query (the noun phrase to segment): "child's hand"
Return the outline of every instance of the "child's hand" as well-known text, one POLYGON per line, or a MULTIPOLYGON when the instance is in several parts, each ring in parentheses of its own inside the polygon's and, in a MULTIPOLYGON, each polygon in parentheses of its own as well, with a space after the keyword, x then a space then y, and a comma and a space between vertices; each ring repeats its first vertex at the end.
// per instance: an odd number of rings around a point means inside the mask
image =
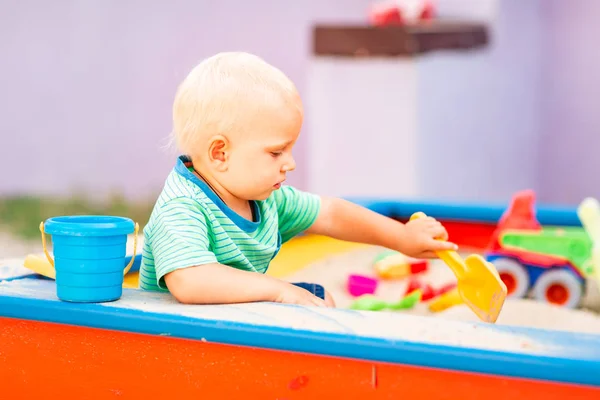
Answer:
POLYGON ((447 242, 448 234, 445 228, 438 221, 431 217, 425 217, 412 220, 404 225, 404 233, 400 247, 400 251, 407 256, 418 258, 432 258, 436 257, 435 251, 446 250, 457 250, 458 246, 451 242, 447 242))
POLYGON ((300 287, 285 282, 283 282, 279 289, 275 302, 291 304, 296 304, 310 306, 326 307, 325 301, 306 290, 300 287))

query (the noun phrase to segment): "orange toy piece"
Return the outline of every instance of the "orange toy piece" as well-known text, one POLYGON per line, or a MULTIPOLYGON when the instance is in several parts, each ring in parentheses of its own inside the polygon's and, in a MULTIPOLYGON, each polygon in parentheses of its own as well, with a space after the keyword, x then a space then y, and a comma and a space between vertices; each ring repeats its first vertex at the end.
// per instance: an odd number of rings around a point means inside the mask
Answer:
POLYGON ((452 282, 437 288, 432 287, 430 284, 421 282, 419 279, 411 279, 407 287, 406 292, 407 295, 417 290, 421 290, 422 292, 421 301, 427 301, 433 299, 446 293, 456 288, 456 283, 452 282))
POLYGON ((428 267, 428 262, 425 260, 416 259, 395 251, 387 251, 375 257, 374 264, 375 271, 379 278, 384 279, 401 279, 413 274, 417 274, 426 271, 428 267))

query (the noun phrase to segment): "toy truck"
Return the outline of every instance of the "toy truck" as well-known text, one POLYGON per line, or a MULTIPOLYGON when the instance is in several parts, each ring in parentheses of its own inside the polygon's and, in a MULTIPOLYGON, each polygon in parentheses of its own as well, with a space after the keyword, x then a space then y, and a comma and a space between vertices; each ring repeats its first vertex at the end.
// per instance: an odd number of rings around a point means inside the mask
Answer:
POLYGON ((564 228, 546 227, 542 228, 535 216, 535 194, 531 191, 524 191, 516 194, 508 208, 501 218, 485 252, 485 258, 494 264, 507 288, 509 297, 520 298, 530 295, 534 299, 573 309, 578 306, 585 292, 587 278, 593 271, 591 259, 592 241, 583 228, 574 227, 564 228))

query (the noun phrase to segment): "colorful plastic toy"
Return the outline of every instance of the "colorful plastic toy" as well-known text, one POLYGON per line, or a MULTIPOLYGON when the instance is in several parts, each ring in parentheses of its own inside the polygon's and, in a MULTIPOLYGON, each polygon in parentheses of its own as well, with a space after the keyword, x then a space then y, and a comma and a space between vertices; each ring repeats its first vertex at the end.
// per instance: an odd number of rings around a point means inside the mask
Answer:
POLYGON ((428 265, 427 260, 422 260, 409 257, 399 252, 393 251, 385 251, 376 257, 374 261, 374 267, 377 275, 382 279, 397 279, 404 278, 410 275, 427 271, 428 265))
POLYGON ((449 308, 463 303, 462 299, 458 290, 458 288, 455 288, 443 294, 431 302, 428 307, 431 312, 439 312, 445 310, 449 308))
POLYGON ((427 301, 433 299, 457 287, 456 282, 452 282, 437 288, 432 287, 429 283, 424 283, 420 280, 415 278, 410 280, 406 290, 407 294, 419 289, 422 293, 421 301, 427 301))
POLYGON ((578 306, 585 290, 586 278, 591 272, 591 251, 592 243, 588 235, 582 228, 574 227, 555 228, 551 227, 542 228, 535 215, 535 195, 532 190, 518 192, 499 221, 485 254, 487 260, 494 263, 502 280, 506 286, 510 297, 520 298, 528 295, 531 289, 533 298, 572 309, 578 306))
POLYGON ((413 24, 422 21, 428 21, 433 19, 436 13, 436 8, 431 0, 383 0, 376 3, 370 8, 368 16, 370 23, 376 26, 398 25, 413 24))
MULTIPOLYGON (((108 216, 64 216, 51 218, 39 224, 44 252, 54 272, 57 297, 62 301, 87 303, 96 302, 106 302, 118 300, 122 294, 124 277, 134 263, 137 244, 138 225, 128 218, 108 216), (128 265, 124 268, 124 261, 126 254, 127 235, 134 232, 134 254, 128 265), (54 259, 52 259, 47 249, 45 233, 52 234, 54 259)), ((52 275, 52 271, 42 267, 37 263, 33 263, 29 266, 42 268, 41 272, 52 275)))
POLYGON ((350 305, 350 309, 358 310, 379 311, 387 309, 390 310, 400 310, 413 308, 421 299, 422 294, 420 290, 416 290, 404 297, 399 301, 394 303, 390 303, 380 299, 372 295, 364 295, 360 297, 350 305))
MULTIPOLYGON (((467 305, 482 321, 493 323, 497 320, 507 294, 507 288, 500 278, 494 266, 478 254, 471 254, 463 261, 459 254, 454 251, 440 251, 436 253, 452 270, 458 280, 457 287, 462 299, 467 305)), ((417 212, 411 216, 411 220, 417 218, 425 217, 425 213, 417 212)))
POLYGON ((347 289, 350 294, 357 297, 366 294, 372 294, 376 291, 378 284, 377 280, 366 276, 355 274, 353 274, 348 277, 347 284, 347 289))

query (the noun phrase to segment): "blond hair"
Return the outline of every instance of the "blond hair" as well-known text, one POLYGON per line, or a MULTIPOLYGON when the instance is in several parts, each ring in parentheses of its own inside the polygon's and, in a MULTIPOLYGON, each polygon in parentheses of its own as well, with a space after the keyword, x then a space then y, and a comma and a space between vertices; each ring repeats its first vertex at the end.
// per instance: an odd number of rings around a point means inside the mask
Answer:
POLYGON ((172 139, 182 153, 191 154, 205 140, 214 135, 219 134, 227 135, 231 133, 242 131, 248 120, 260 112, 284 105, 295 107, 298 112, 302 113, 302 105, 295 85, 284 73, 257 56, 243 52, 222 52, 206 59, 193 68, 178 88, 173 105, 173 124, 172 139))

